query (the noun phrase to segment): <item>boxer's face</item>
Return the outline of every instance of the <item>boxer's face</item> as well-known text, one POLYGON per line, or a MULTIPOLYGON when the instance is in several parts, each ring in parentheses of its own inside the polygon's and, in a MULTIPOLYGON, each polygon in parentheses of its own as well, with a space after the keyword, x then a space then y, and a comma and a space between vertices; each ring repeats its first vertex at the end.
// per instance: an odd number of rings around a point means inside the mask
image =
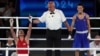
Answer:
POLYGON ((77 9, 78 13, 82 13, 84 9, 83 6, 77 6, 77 9))
POLYGON ((52 12, 53 10, 54 12, 55 6, 54 2, 49 2, 48 5, 48 10, 52 12))
POLYGON ((24 31, 23 30, 19 30, 18 35, 20 36, 24 36, 24 31))

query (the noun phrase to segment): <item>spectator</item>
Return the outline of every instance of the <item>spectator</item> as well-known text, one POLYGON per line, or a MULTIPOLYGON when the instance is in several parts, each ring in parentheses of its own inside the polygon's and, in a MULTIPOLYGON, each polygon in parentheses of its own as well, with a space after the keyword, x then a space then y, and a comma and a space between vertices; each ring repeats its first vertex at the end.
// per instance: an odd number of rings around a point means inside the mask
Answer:
MULTIPOLYGON (((12 2, 8 2, 10 3, 6 5, 2 13, 2 16, 5 16, 3 17, 8 16, 9 17, 13 15, 11 14, 15 12, 15 9, 13 7, 13 3, 12 2)), ((8 19, 4 19, 4 22, 5 26, 9 26, 9 20, 8 19)))
MULTIPOLYGON (((9 35, 8 40, 6 44, 6 47, 10 48, 15 47, 14 43, 11 37, 9 35)), ((11 56, 12 53, 16 51, 13 50, 10 50, 9 52, 9 56, 11 56)))
MULTIPOLYGON (((95 40, 90 43, 90 48, 100 48, 100 40, 95 40)), ((96 35, 95 38, 96 39, 100 39, 100 35, 96 35)), ((98 51, 96 56, 100 56, 100 51, 98 54, 98 51)), ((89 52, 92 54, 90 55, 93 55, 93 51, 89 52)))
POLYGON ((10 3, 5 6, 5 7, 2 15, 5 16, 12 16, 12 13, 16 12, 15 11, 15 9, 13 7, 13 2, 8 2, 10 3))

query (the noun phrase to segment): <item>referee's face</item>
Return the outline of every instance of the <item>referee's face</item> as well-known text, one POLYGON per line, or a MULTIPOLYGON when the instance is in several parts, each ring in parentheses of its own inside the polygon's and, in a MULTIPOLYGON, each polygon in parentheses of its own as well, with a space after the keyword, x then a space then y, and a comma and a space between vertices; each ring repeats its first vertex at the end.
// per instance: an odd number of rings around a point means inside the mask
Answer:
POLYGON ((49 2, 48 5, 48 10, 52 12, 54 11, 55 7, 55 6, 54 2, 49 2))

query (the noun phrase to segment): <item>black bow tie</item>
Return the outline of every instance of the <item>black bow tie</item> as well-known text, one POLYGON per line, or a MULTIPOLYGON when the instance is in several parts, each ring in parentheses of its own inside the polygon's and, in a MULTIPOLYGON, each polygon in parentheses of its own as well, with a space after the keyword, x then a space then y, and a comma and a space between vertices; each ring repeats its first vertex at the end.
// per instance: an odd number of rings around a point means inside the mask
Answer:
POLYGON ((56 14, 53 12, 49 13, 52 14, 56 14))

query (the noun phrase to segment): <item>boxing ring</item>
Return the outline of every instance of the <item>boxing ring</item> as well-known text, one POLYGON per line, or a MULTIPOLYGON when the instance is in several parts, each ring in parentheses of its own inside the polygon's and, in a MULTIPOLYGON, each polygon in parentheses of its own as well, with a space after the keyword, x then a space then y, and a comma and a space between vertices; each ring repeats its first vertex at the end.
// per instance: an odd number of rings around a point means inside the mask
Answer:
MULTIPOLYGON (((52 51, 56 50, 67 51, 65 50, 69 51, 82 50, 82 51, 85 50, 93 50, 94 52, 94 56, 96 56, 96 51, 100 51, 100 48, 0 48, 0 50, 6 50, 5 54, 6 52, 6 56, 8 56, 9 50, 18 50, 19 49, 24 50, 22 49, 26 50, 25 49, 38 51, 39 50, 45 51, 48 50, 54 50, 52 51)), ((16 20, 16 27, 13 28, 16 29, 16 36, 18 36, 18 33, 19 29, 28 29, 28 27, 19 27, 19 19, 28 19, 30 17, 0 17, 0 19, 5 19, 3 18, 8 19, 12 18, 16 20)), ((46 40, 46 38, 30 38, 30 40, 46 40)), ((90 17, 90 20, 100 20, 100 17, 90 17)), ((32 27, 32 29, 46 29, 46 27, 32 27)), ((0 29, 10 29, 10 27, 0 27, 0 29)), ((98 28, 94 27, 96 28, 91 28, 91 30, 100 30, 100 28, 98 28)), ((60 39, 63 40, 74 40, 71 38, 72 39, 64 38, 60 39)), ((8 38, 0 38, 0 40, 8 40, 8 38)), ((67 19, 72 19, 72 17, 67 17, 67 19)), ((89 39, 92 40, 100 40, 100 39, 89 39)), ((37 17, 32 17, 35 18, 39 18, 37 17)), ((67 29, 65 28, 60 28, 63 29, 67 29)), ((75 29, 75 28, 74 27, 74 29, 75 29)))

